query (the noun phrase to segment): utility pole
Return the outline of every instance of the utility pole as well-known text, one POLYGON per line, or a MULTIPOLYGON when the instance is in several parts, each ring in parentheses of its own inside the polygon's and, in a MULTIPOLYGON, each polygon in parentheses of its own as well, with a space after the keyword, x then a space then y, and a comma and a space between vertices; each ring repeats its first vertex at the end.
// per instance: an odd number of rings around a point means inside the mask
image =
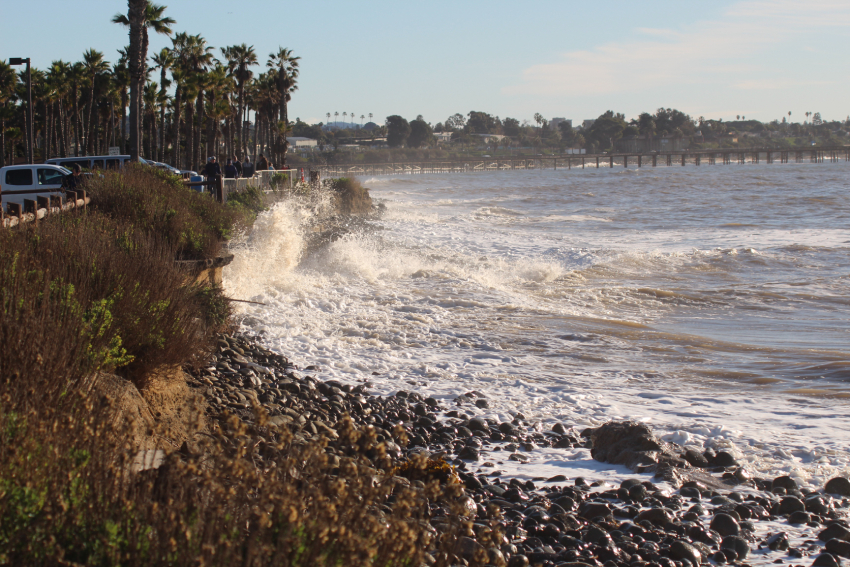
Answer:
POLYGON ((9 58, 9 65, 16 66, 26 63, 27 101, 27 118, 26 122, 27 138, 27 159, 30 164, 34 162, 33 125, 32 95, 31 92, 31 62, 30 58, 9 58))

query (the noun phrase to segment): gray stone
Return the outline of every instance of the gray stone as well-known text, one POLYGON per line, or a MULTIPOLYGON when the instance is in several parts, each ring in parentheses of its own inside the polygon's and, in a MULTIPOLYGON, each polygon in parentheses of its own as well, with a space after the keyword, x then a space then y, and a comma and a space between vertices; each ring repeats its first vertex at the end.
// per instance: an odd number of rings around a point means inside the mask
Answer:
POLYGON ((794 496, 786 496, 780 501, 779 508, 779 514, 786 515, 799 511, 805 511, 805 506, 803 502, 794 496))
POLYGON ((740 527, 736 519, 729 514, 719 513, 713 517, 710 524, 710 528, 722 536, 734 536, 740 534, 740 527))
POLYGON ((824 488, 825 493, 836 494, 842 496, 850 496, 850 480, 843 477, 835 477, 827 482, 824 488))
POLYGON ((700 551, 690 543, 679 540, 677 540, 670 545, 670 554, 677 559, 689 561, 694 567, 700 566, 702 559, 700 551))
POLYGON ((818 534, 818 538, 822 541, 828 541, 832 539, 837 539, 845 541, 850 541, 850 530, 843 526, 837 523, 829 526, 818 534))
POLYGON ((841 564, 839 559, 829 553, 820 553, 815 559, 812 564, 812 567, 840 567, 841 564))
POLYGON ((750 550, 747 541, 743 538, 739 536, 728 536, 723 538, 721 545, 721 549, 730 549, 734 550, 737 556, 738 560, 744 560, 748 555, 750 550))

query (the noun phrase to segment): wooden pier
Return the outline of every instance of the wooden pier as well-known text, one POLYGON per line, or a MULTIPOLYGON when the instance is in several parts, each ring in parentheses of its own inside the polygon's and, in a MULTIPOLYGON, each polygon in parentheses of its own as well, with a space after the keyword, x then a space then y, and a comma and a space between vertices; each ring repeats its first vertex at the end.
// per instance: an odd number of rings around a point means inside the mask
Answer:
POLYGON ((639 153, 571 154, 551 156, 513 156, 473 158, 461 160, 453 160, 383 163, 313 164, 309 166, 311 170, 318 170, 323 177, 345 177, 369 175, 389 175, 445 173, 468 173, 492 171, 541 170, 629 167, 670 167, 691 165, 695 166, 710 165, 796 163, 818 163, 850 161, 850 146, 831 146, 782 149, 761 148, 639 153))

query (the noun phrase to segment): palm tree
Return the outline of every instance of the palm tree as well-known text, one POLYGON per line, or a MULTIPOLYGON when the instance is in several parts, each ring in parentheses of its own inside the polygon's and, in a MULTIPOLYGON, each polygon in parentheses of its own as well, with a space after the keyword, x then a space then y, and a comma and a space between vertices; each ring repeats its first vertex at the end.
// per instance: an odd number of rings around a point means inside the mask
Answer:
POLYGON ((328 113, 326 113, 327 120, 328 124, 330 122, 330 118, 331 114, 329 111, 328 113))
MULTIPOLYGON (((141 76, 147 77, 147 58, 149 43, 149 36, 148 29, 151 28, 157 33, 169 36, 173 33, 171 26, 177 22, 173 18, 163 16, 166 6, 154 4, 145 0, 144 5, 142 24, 141 55, 142 59, 141 76)), ((122 14, 117 14, 113 17, 112 22, 129 27, 130 23, 129 19, 122 14)), ((143 85, 141 78, 137 88, 141 89, 143 85)), ((140 2, 140 0, 127 0, 133 2, 140 2)))
POLYGON ((276 53, 271 53, 266 67, 277 70, 277 82, 279 94, 279 118, 283 123, 283 143, 280 144, 282 153, 282 163, 285 164, 287 146, 286 145, 285 137, 289 122, 287 105, 291 98, 291 93, 297 89, 297 80, 299 73, 299 65, 300 57, 294 57, 291 49, 279 48, 276 53))
POLYGON ((238 138, 239 142, 239 150, 236 155, 241 158, 245 149, 245 137, 243 133, 244 96, 245 86, 246 82, 252 78, 253 74, 249 69, 249 67, 256 65, 258 60, 253 46, 248 46, 244 44, 221 48, 222 53, 227 61, 230 70, 236 81, 238 92, 239 134, 238 138))
POLYGON ((160 111, 160 120, 159 143, 160 149, 159 158, 164 160, 165 144, 165 113, 167 104, 167 89, 170 83, 167 77, 167 71, 174 65, 175 61, 174 54, 169 48, 165 47, 153 56, 154 66, 160 70, 160 90, 159 97, 160 111))
POLYGON ((85 130, 85 141, 84 150, 87 154, 91 148, 91 120, 95 94, 95 82, 98 76, 109 71, 109 65, 103 58, 103 53, 92 48, 83 53, 83 65, 86 79, 88 80, 90 88, 90 92, 85 130))
POLYGON ((373 116, 373 114, 371 113, 368 114, 370 122, 372 122, 373 116))
POLYGON ((337 126, 338 129, 338 118, 339 114, 338 112, 334 112, 335 121, 335 125, 337 126))
POLYGON ((126 24, 129 28, 128 68, 130 79, 130 155, 132 160, 138 160, 141 148, 141 138, 139 128, 139 113, 141 102, 141 84, 144 77, 144 61, 143 44, 145 21, 145 14, 148 4, 147 0, 128 0, 128 15, 126 24))
POLYGON ((6 120, 10 114, 7 108, 7 103, 14 98, 17 85, 17 76, 13 69, 4 61, 0 59, 0 167, 5 166, 6 143, 6 120))
POLYGON ((361 120, 361 130, 363 126, 363 121, 365 117, 366 116, 361 114, 360 118, 361 120))
POLYGON ((347 112, 343 112, 343 128, 345 128, 347 112))

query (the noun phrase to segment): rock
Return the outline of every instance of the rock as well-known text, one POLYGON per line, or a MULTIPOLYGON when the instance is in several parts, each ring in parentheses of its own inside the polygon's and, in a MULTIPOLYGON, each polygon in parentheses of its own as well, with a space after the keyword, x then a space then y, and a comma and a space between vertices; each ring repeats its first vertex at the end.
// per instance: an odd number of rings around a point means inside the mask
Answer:
POLYGON ((693 545, 685 541, 677 540, 670 545, 670 554, 675 558, 681 560, 685 560, 691 563, 695 567, 697 567, 701 564, 702 558, 700 551, 693 545))
POLYGON ((659 463, 684 463, 673 452, 671 446, 657 438, 646 425, 635 422, 617 422, 611 421, 597 428, 590 433, 592 445, 591 456, 596 460, 613 464, 621 464, 637 472, 642 472, 656 469, 659 463))
POLYGON ((639 502, 644 500, 647 496, 647 489, 641 484, 633 486, 628 490, 628 494, 629 498, 635 501, 639 502))
POLYGON ((738 560, 744 560, 748 555, 750 550, 747 541, 743 538, 739 536, 725 536, 721 543, 721 549, 731 549, 735 551, 738 560))
POLYGON ((480 418, 474 418, 469 421, 468 428, 473 432, 480 431, 489 433, 489 427, 487 423, 484 419, 480 418))
POLYGON ((528 567, 530 563, 528 557, 524 555, 520 554, 514 554, 507 563, 508 567, 528 567))
POLYGON ((839 524, 835 523, 830 525, 818 534, 818 539, 825 542, 834 539, 845 541, 850 541, 850 530, 839 524))
POLYGON ((737 536, 740 532, 740 526, 735 518, 728 514, 722 513, 717 513, 712 519, 710 525, 710 529, 714 530, 723 537, 730 536, 737 536))
POLYGON ((489 403, 487 400, 483 399, 478 399, 473 403, 479 408, 484 409, 488 409, 489 407, 489 403))
POLYGON ((715 458, 710 462, 711 466, 728 467, 737 466, 738 463, 732 454, 726 451, 717 451, 715 458))
POLYGON ((780 502, 778 510, 780 515, 786 515, 800 511, 805 511, 805 505, 801 500, 793 496, 785 496, 780 502))
POLYGON ((664 508, 650 508, 652 509, 645 510, 641 512, 635 517, 635 521, 639 522, 645 520, 659 526, 664 526, 674 520, 674 515, 671 510, 664 508))
POLYGON ((709 466, 709 462, 707 458, 703 455, 693 449, 689 449, 684 453, 683 457, 688 463, 695 467, 700 468, 706 468, 709 466))
POLYGON ((460 553, 465 559, 470 560, 472 559, 478 550, 484 550, 483 546, 473 539, 468 537, 461 537, 459 543, 460 549, 460 553))
POLYGON ((787 550, 789 547, 789 537, 788 533, 784 532, 779 532, 767 539, 765 543, 770 550, 787 550))
POLYGON ((806 524, 811 521, 811 515, 806 512, 798 512, 791 513, 788 519, 789 523, 794 524, 806 524))
POLYGON ((786 492, 798 489, 797 483, 792 477, 788 476, 781 476, 774 479, 772 483, 772 488, 775 488, 779 487, 784 488, 786 492))
POLYGON ((850 543, 837 539, 832 539, 826 542, 825 549, 832 554, 847 558, 850 558, 850 543))
POLYGON ((840 567, 841 564, 839 559, 829 553, 820 553, 815 559, 812 564, 812 567, 840 567))
POLYGON ((824 488, 824 492, 831 494, 836 494, 842 496, 850 496, 850 480, 843 477, 835 477, 827 482, 824 488))
POLYGON ((529 459, 530 458, 525 455, 520 453, 514 453, 508 456, 509 460, 525 463, 526 461, 527 463, 529 459))

